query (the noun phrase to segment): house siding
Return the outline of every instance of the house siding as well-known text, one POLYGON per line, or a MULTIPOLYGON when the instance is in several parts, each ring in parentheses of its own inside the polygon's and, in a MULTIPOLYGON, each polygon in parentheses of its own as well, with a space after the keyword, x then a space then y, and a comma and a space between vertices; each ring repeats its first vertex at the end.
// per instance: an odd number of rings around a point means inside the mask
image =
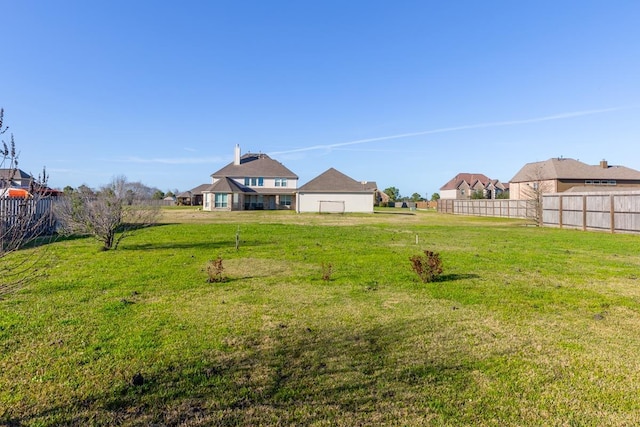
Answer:
MULTIPOLYGON (((344 212, 373 213, 374 198, 373 193, 331 193, 327 192, 321 193, 312 193, 300 192, 298 195, 298 201, 297 212, 320 212, 321 202, 334 202, 334 207, 341 203, 344 207, 344 212)), ((328 205, 331 203, 324 203, 328 205)))
POLYGON ((510 184, 510 199, 519 200, 525 200, 534 198, 535 193, 534 186, 536 183, 541 190, 542 193, 553 193, 558 192, 558 184, 556 180, 542 180, 540 181, 536 181, 513 183, 510 184))
POLYGON ((441 190, 439 194, 441 199, 456 199, 457 197, 458 190, 452 189, 454 190, 441 190))

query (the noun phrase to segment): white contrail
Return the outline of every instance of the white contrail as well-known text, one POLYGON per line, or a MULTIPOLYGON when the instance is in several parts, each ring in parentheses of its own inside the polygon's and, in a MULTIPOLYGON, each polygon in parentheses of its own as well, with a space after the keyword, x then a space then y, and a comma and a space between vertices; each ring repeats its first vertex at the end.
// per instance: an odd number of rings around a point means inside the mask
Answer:
POLYGON ((554 115, 528 119, 482 123, 478 124, 466 125, 415 132, 363 139, 340 143, 322 145, 318 145, 283 151, 274 152, 268 153, 271 155, 278 155, 317 150, 328 150, 339 147, 354 145, 387 140, 404 138, 423 135, 451 132, 470 129, 497 127, 533 123, 558 120, 596 114, 627 109, 632 107, 617 107, 612 108, 563 113, 554 115))
POLYGON ((183 158, 152 158, 130 157, 121 160, 128 163, 145 163, 168 164, 173 164, 177 165, 182 164, 200 164, 221 163, 227 161, 227 159, 223 157, 205 157, 183 158))

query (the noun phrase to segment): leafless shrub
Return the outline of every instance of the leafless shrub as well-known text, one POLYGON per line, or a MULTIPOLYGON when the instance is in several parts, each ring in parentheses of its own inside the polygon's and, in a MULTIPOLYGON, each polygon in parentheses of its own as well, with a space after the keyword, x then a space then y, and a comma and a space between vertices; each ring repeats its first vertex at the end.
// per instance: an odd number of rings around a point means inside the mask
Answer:
POLYGON ((412 264, 412 268, 424 283, 432 282, 443 272, 442 263, 439 253, 431 251, 425 250, 423 255, 415 255, 409 258, 412 264))
POLYGON ((208 279, 208 283, 216 283, 223 282, 225 279, 223 275, 224 268, 223 263, 221 256, 219 256, 214 260, 209 260, 207 267, 208 279))
MULTIPOLYGON (((26 252, 22 255, 12 254, 36 242, 46 235, 52 236, 53 226, 53 221, 51 213, 51 202, 49 191, 46 186, 47 178, 45 169, 37 178, 24 176, 18 168, 18 158, 19 154, 16 150, 14 137, 12 133, 8 142, 3 139, 0 151, 0 267, 0 296, 18 289, 28 280, 35 277, 42 272, 44 265, 43 250, 26 252), (24 193, 17 197, 12 195, 13 191, 24 193), (14 189, 19 183, 20 189, 14 189), (28 183, 23 182, 26 177, 28 183)), ((8 129, 3 123, 4 110, 0 108, 0 135, 5 135, 8 129)))
POLYGON ((159 206, 141 201, 136 195, 131 184, 127 182, 126 177, 115 177, 111 183, 94 193, 91 189, 84 187, 63 196, 55 206, 55 213, 58 219, 61 233, 72 235, 91 235, 103 244, 102 250, 117 249, 120 242, 140 228, 156 224, 160 214, 159 206))
POLYGON ((326 281, 330 281, 333 273, 333 265, 330 263, 322 263, 322 280, 326 281))

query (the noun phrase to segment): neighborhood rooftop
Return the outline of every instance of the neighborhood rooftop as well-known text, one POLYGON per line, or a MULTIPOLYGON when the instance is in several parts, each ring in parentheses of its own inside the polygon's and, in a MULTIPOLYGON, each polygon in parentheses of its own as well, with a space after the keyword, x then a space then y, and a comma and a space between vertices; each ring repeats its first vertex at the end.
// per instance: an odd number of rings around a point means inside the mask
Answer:
POLYGON ((599 165, 589 165, 574 159, 568 158, 553 158, 545 161, 529 163, 524 166, 511 180, 511 182, 526 182, 535 179, 539 180, 560 179, 602 179, 625 180, 635 180, 640 179, 640 172, 624 166, 614 166, 610 165, 605 160, 601 161, 599 165))
POLYGON ((440 188, 440 190, 452 190, 457 188, 462 182, 466 182, 469 186, 473 186, 479 180, 482 184, 486 184, 493 181, 484 174, 472 173, 459 173, 453 178, 440 188))
POLYGON ((247 153, 240 157, 239 152, 239 147, 236 147, 236 156, 234 161, 212 174, 212 178, 230 177, 235 178, 249 176, 259 176, 267 178, 286 178, 297 179, 298 176, 279 162, 270 158, 268 155, 261 153, 247 153))
POLYGON ((317 191, 326 192, 328 188, 333 192, 370 192, 376 189, 375 183, 363 182, 357 181, 340 172, 334 168, 331 168, 299 188, 299 191, 303 191, 310 192, 317 191))

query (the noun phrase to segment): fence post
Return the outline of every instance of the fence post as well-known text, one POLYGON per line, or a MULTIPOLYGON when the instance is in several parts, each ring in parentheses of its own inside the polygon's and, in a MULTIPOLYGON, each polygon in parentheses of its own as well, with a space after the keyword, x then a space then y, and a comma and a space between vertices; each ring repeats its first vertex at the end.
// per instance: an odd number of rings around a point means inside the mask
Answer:
POLYGON ((587 229, 587 196, 585 195, 582 196, 583 200, 582 213, 583 219, 582 217, 583 227, 583 231, 586 231, 587 229))
POLYGON ((615 197, 612 193, 610 196, 610 227, 611 233, 615 233, 615 216, 614 197, 615 197))
POLYGON ((561 194, 559 197, 559 214, 558 218, 559 224, 559 228, 563 228, 563 197, 561 194))

